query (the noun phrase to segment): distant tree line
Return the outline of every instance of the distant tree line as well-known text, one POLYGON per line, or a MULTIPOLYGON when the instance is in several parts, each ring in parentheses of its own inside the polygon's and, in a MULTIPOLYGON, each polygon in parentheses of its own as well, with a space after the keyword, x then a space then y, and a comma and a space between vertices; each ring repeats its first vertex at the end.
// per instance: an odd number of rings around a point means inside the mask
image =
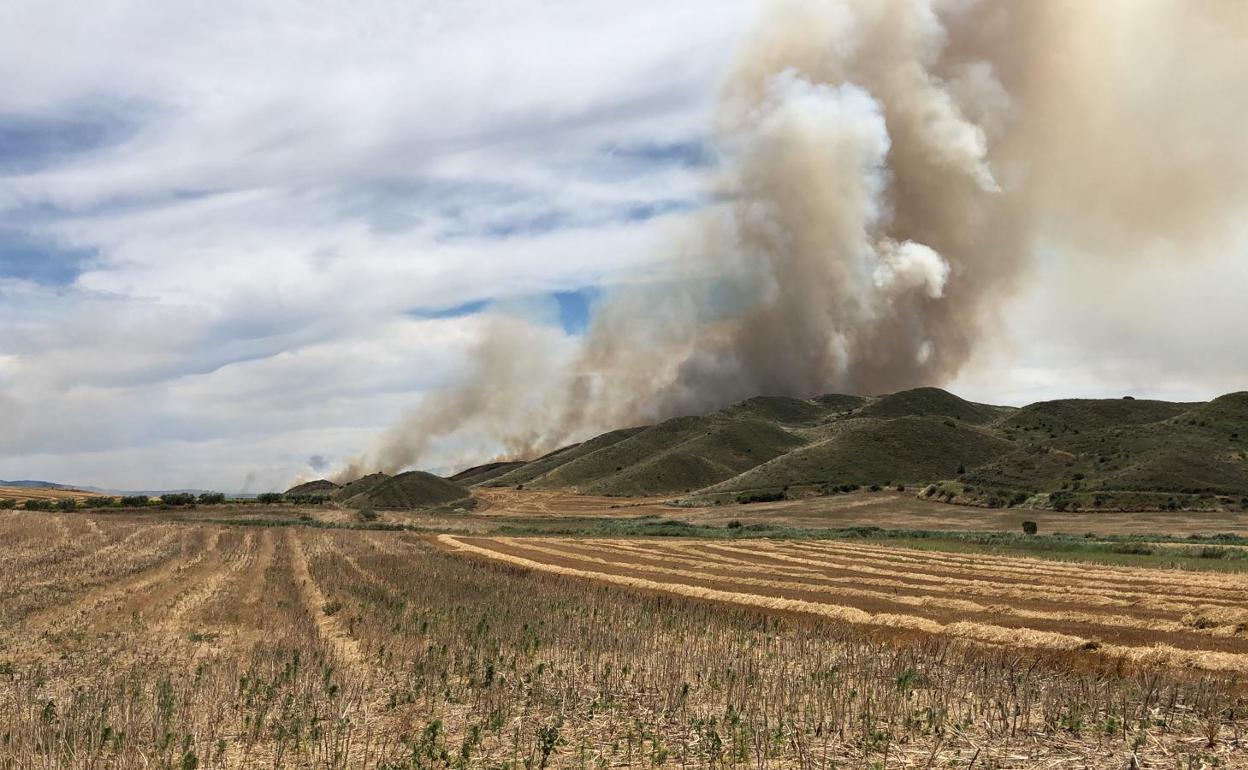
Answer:
POLYGON ((75 498, 47 499, 30 499, 20 502, 11 498, 0 498, 0 510, 55 511, 69 511, 108 508, 134 508, 154 506, 177 507, 196 505, 219 505, 227 500, 223 492, 205 492, 198 495, 190 493, 167 493, 155 498, 144 495, 102 496, 90 496, 80 500, 75 498))
POLYGON ((303 505, 320 505, 329 502, 331 497, 325 494, 286 494, 274 492, 268 492, 257 495, 256 502, 263 504, 274 504, 287 503, 303 505))

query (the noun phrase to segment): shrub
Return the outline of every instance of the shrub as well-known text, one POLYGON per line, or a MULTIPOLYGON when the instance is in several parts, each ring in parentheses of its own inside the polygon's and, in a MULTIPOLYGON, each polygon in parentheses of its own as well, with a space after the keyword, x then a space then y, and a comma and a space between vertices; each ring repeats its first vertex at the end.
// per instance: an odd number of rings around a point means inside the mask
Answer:
POLYGON ((196 499, 194 495, 189 493, 167 493, 161 495, 159 499, 165 505, 177 506, 190 505, 194 503, 196 499))
POLYGON ((1024 521, 1022 524, 1022 530, 1027 535, 1034 535, 1038 534, 1038 524, 1034 521, 1024 521))
POLYGON ((869 491, 873 492, 877 492, 881 491, 881 486, 877 484, 873 484, 868 487, 869 491))
POLYGON ((740 520, 735 519, 730 521, 726 524, 726 529, 739 529, 743 526, 740 520))
POLYGON ((378 519, 378 515, 374 510, 367 508, 359 510, 358 514, 361 520, 368 522, 376 521, 378 519))
POLYGON ((295 504, 314 505, 320 505, 330 501, 330 496, 322 494, 303 494, 299 495, 286 495, 282 496, 283 501, 295 504))
POLYGON ((72 511, 77 510, 78 506, 77 500, 73 498, 65 498, 56 502, 55 509, 62 511, 72 511))
POLYGON ((773 492, 758 492, 742 494, 737 497, 737 504, 745 504, 763 502, 771 502, 783 500, 787 498, 787 493, 781 490, 773 492))
POLYGON ((964 464, 959 464, 957 470, 957 474, 962 475, 966 473, 966 468, 964 464))
POLYGON ((218 492, 206 492, 200 494, 198 500, 199 503, 208 505, 225 503, 225 494, 218 492))
POLYGON ((274 504, 281 503, 284 499, 283 493, 269 492, 258 494, 257 497, 257 502, 264 504, 274 504))
POLYGON ((14 499, 8 498, 0 499, 0 510, 11 510, 17 508, 17 501, 14 499))
POLYGON ((33 499, 25 501, 22 506, 24 510, 33 511, 48 511, 53 510, 55 506, 55 502, 51 500, 33 499))
POLYGON ((94 496, 88 498, 84 501, 86 506, 90 508, 100 508, 111 507, 114 503, 114 498, 110 496, 94 496))
POLYGON ((1230 557, 1231 553, 1228 549, 1218 546, 1205 545, 1196 551, 1195 556, 1202 559, 1222 559, 1230 557))
POLYGON ((143 495, 122 496, 119 501, 119 505, 123 507, 144 507, 150 504, 150 497, 143 495))

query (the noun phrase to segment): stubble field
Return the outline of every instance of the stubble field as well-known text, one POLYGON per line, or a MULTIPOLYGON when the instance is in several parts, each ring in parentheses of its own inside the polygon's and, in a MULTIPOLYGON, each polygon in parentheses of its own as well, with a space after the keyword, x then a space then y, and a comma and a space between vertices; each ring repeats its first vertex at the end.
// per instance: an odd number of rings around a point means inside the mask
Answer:
POLYGON ((217 526, 134 518, 13 512, 0 515, 0 768, 61 768, 804 767, 1159 767, 1244 766, 1243 577, 984 559, 827 543, 518 540, 294 527, 217 526), (1137 654, 1163 638, 1168 648, 1137 654), (1100 649, 1076 649, 1095 636, 1100 649))

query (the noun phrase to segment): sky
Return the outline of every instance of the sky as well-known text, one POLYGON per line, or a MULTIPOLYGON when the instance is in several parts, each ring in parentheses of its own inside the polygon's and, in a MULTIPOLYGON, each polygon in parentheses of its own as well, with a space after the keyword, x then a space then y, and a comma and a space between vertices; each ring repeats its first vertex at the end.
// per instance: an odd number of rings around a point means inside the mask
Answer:
MULTIPOLYGON (((246 493, 281 488, 346 461, 434 389, 454 383, 482 326, 502 314, 535 326, 554 359, 575 347, 603 293, 624 282, 662 281, 678 251, 666 245, 704 207, 717 156, 711 138, 724 76, 759 10, 754 2, 455 1, 231 0, 187 5, 141 0, 8 0, 0 6, 0 382, 0 479, 36 478, 117 489, 204 488, 246 493)), ((1231 249, 1191 267, 1143 262, 1127 272, 1069 253, 1043 254, 1001 317, 999 330, 949 387, 968 398, 1017 404, 1054 397, 1136 395, 1198 400, 1248 386, 1242 306, 1248 282, 1246 251, 1231 249)))

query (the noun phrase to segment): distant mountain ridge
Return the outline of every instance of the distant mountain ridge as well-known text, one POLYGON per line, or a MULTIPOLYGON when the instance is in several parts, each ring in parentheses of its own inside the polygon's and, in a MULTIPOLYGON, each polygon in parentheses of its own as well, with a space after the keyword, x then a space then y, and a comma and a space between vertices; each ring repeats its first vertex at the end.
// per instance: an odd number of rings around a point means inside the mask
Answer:
POLYGON ((81 485, 70 485, 52 482, 33 480, 0 480, 0 487, 23 488, 35 488, 74 491, 105 491, 96 487, 81 485))

